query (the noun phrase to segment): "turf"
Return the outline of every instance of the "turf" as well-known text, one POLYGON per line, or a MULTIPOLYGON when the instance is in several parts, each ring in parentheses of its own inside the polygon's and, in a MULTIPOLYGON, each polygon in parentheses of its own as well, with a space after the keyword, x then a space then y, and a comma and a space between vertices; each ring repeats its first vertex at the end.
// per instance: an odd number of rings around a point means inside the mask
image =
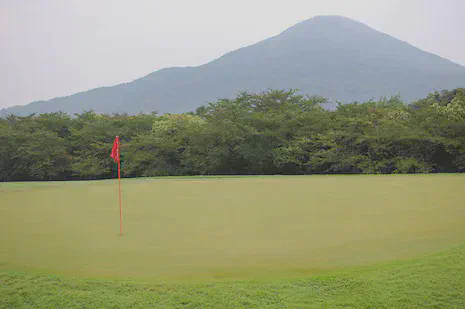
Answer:
POLYGON ((278 278, 302 278, 331 271, 383 263, 389 261, 418 258, 430 253, 465 244, 465 175, 425 175, 391 176, 324 176, 280 177, 134 179, 123 181, 124 211, 124 236, 119 236, 117 190, 115 181, 33 183, 8 183, 0 185, 0 269, 21 271, 29 273, 62 275, 83 278, 132 279, 141 282, 235 279, 249 279, 274 280, 278 278))
POLYGON ((465 247, 462 246, 415 260, 374 266, 362 269, 348 269, 334 274, 302 279, 281 279, 197 282, 139 283, 138 282, 89 280, 40 275, 21 274, 13 272, 0 272, 0 308, 185 308, 368 308, 465 308, 465 247))

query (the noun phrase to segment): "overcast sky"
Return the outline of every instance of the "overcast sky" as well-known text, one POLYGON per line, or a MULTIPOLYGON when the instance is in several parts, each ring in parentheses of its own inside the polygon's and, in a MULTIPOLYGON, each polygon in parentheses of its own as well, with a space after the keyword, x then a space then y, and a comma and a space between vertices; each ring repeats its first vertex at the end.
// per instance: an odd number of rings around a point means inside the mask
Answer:
POLYGON ((161 68, 173 66, 196 66, 210 61, 229 51, 246 46, 279 33, 298 22, 317 15, 341 15, 358 20, 378 30, 465 66, 465 0, 282 0, 278 1, 270 0, 151 0, 0 0, 0 107, 26 104, 32 101, 49 99, 101 86, 113 85, 133 80, 161 68))

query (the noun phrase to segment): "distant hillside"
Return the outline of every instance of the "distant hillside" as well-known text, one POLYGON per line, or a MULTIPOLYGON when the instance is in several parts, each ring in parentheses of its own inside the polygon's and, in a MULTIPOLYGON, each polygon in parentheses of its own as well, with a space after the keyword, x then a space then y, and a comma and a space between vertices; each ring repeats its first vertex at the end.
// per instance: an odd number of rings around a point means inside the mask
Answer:
POLYGON ((168 68, 157 71, 135 81, 111 87, 98 88, 68 96, 45 101, 33 102, 25 106, 18 106, 0 110, 0 116, 12 113, 20 115, 58 111, 73 113, 91 109, 99 113, 146 113, 154 111, 176 113, 191 111, 201 105, 219 98, 231 97, 243 90, 254 92, 271 88, 298 88, 302 94, 316 94, 328 97, 333 103, 337 100, 347 102, 356 100, 360 101, 399 93, 403 99, 408 101, 426 96, 431 91, 465 86, 465 68, 448 60, 421 50, 351 19, 335 16, 320 16, 302 22, 288 29, 279 35, 229 53, 209 63, 196 67, 168 68))

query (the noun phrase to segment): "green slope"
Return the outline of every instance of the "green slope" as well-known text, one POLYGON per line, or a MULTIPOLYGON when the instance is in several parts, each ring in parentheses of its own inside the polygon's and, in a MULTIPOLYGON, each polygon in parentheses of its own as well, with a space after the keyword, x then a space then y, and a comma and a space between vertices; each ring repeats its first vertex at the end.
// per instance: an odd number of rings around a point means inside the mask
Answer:
POLYGON ((278 89, 299 88, 303 94, 316 94, 329 98, 333 103, 339 100, 344 102, 359 101, 399 94, 407 101, 422 98, 434 90, 451 89, 465 86, 465 68, 452 62, 421 50, 351 19, 338 16, 320 16, 302 22, 276 36, 247 47, 236 50, 206 64, 196 67, 168 68, 157 71, 137 80, 112 87, 103 87, 48 101, 37 101, 23 107, 12 107, 0 111, 0 116, 12 113, 20 115, 60 111, 76 113, 91 109, 99 113, 127 112, 132 113, 158 111, 162 113, 176 113, 187 112, 218 98, 233 97, 237 92, 246 90, 256 92, 271 88, 278 89))
POLYGON ((23 274, 11 272, 0 272, 0 308, 165 308, 423 308, 465 308, 465 247, 462 246, 416 260, 362 269, 352 269, 342 272, 315 277, 296 279, 288 279, 194 282, 177 282, 152 284, 123 281, 86 280, 40 275, 23 274))

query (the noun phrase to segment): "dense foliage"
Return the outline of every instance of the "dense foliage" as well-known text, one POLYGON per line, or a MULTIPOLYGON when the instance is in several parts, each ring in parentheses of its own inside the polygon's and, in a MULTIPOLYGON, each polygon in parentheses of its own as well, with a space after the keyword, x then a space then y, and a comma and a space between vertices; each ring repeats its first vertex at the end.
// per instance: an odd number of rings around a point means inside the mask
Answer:
POLYGON ((100 115, 90 111, 72 117, 63 113, 51 113, 24 117, 10 116, 0 120, 0 178, 5 181, 24 180, 100 179, 114 177, 115 165, 109 156, 115 135, 119 134, 122 140, 123 172, 125 177, 169 175, 224 174, 301 174, 324 173, 403 173, 465 172, 465 88, 451 91, 437 92, 409 105, 404 104, 398 97, 338 106, 336 110, 331 111, 320 107, 326 100, 320 97, 303 97, 292 91, 271 90, 260 94, 242 93, 233 100, 221 100, 199 108, 195 113, 156 115, 100 115))

